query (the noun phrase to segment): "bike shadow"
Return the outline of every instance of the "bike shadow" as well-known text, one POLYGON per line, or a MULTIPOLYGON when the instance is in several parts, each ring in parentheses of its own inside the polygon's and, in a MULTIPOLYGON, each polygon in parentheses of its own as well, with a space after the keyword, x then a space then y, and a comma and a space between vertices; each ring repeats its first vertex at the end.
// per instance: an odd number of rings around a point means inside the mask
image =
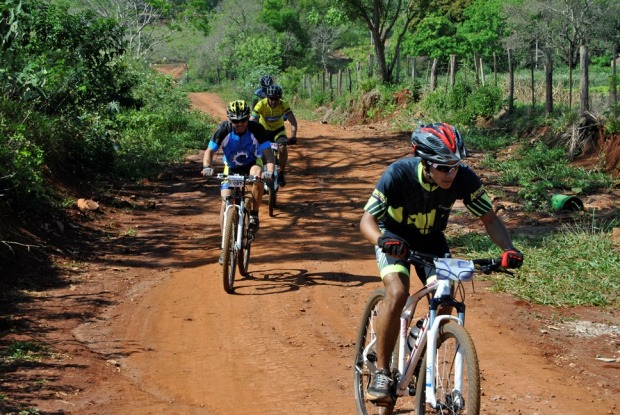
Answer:
POLYGON ((379 277, 372 275, 358 275, 341 272, 310 272, 305 269, 257 269, 240 278, 235 281, 234 294, 239 295, 266 295, 290 292, 300 290, 301 288, 322 285, 326 285, 342 287, 358 287, 370 282, 375 282, 380 281, 379 277))

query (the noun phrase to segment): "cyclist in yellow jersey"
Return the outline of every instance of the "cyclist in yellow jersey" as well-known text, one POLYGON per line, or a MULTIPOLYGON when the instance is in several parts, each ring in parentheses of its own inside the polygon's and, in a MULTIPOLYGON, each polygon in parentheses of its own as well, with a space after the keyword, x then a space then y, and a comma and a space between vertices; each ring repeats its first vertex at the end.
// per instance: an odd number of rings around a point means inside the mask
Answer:
POLYGON ((282 87, 276 84, 268 86, 266 93, 267 97, 257 102, 251 113, 251 120, 257 120, 265 127, 268 139, 273 142, 280 144, 278 151, 279 157, 279 182, 281 187, 286 186, 286 180, 285 176, 288 157, 287 146, 282 144, 294 145, 297 144, 297 121, 288 103, 282 99, 282 87), (284 124, 285 119, 291 124, 291 136, 287 141, 286 130, 284 124))

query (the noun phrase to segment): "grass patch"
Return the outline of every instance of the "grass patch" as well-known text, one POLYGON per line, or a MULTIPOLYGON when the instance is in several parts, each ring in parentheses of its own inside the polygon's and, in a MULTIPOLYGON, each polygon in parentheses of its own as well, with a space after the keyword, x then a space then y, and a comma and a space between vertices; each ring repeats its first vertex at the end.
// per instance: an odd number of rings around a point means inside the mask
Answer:
MULTIPOLYGON (((620 220, 615 220, 607 225, 599 225, 594 222, 589 223, 566 225, 556 233, 544 237, 523 239, 516 238, 515 243, 523 252, 525 258, 523 267, 515 272, 515 277, 504 276, 484 277, 493 279, 492 290, 510 293, 522 299, 539 304, 558 307, 593 306, 607 308, 618 308, 620 304, 620 257, 612 242, 611 231, 614 226, 618 226, 620 220)), ((450 241, 458 252, 469 258, 498 256, 499 252, 486 235, 475 234, 457 235, 450 241)))
POLYGON ((569 190, 576 194, 586 194, 590 191, 600 188, 611 188, 614 182, 610 176, 601 172, 572 167, 568 162, 565 152, 562 148, 550 148, 542 142, 537 142, 534 146, 528 145, 522 145, 515 153, 504 159, 498 159, 493 153, 486 156, 483 161, 483 166, 499 172, 500 176, 499 180, 500 184, 518 186, 518 195, 523 201, 524 208, 529 211, 544 210, 550 210, 550 195, 555 192, 563 192, 569 190))
POLYGON ((49 355, 49 347, 39 343, 30 341, 14 341, 9 346, 4 349, 0 350, 0 360, 4 362, 29 361, 39 361, 43 358, 49 355))

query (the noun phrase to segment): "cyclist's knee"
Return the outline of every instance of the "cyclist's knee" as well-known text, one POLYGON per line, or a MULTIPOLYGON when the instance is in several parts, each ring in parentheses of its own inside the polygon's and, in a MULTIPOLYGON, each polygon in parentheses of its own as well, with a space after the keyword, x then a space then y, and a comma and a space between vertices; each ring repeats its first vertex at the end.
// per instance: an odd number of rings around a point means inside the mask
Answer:
POLYGON ((402 278, 401 274, 393 273, 385 276, 383 280, 384 282, 386 297, 390 299, 396 303, 400 305, 402 303, 401 307, 403 306, 409 294, 409 286, 407 282, 407 278, 402 278))

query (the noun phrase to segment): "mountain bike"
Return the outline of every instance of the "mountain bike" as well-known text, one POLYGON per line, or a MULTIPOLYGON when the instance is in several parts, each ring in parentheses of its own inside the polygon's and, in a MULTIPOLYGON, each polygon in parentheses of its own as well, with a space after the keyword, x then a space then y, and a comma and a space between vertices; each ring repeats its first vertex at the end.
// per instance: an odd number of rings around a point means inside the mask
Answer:
POLYGON ((431 278, 425 286, 409 296, 401 314, 399 336, 390 359, 393 388, 390 401, 374 404, 365 400, 365 393, 377 369, 375 318, 380 312, 385 293, 384 289, 378 289, 372 292, 365 306, 356 339, 354 367, 354 395, 358 415, 405 413, 425 414, 478 415, 480 411, 480 377, 478 360, 473 341, 464 326, 465 310, 463 283, 473 280, 475 272, 489 273, 494 272, 513 273, 501 267, 501 258, 477 259, 440 258, 411 251, 407 259, 408 263, 433 267, 436 271, 436 279, 431 278), (415 317, 417 304, 425 297, 429 300, 428 312, 415 317), (456 316, 449 314, 456 309, 456 316))
POLYGON ((273 179, 271 182, 265 183, 265 193, 268 195, 269 201, 268 205, 269 209, 269 216, 272 217, 274 216, 274 210, 276 206, 277 200, 277 194, 279 187, 278 175, 279 169, 278 153, 279 147, 287 145, 286 140, 282 140, 278 143, 271 142, 271 148, 273 152, 274 158, 274 164, 273 179))
POLYGON ((249 266, 252 242, 255 238, 254 231, 249 228, 249 217, 250 207, 246 205, 246 198, 250 198, 250 206, 252 202, 251 195, 246 197, 246 186, 260 180, 259 176, 233 174, 229 175, 218 173, 217 178, 222 181, 227 181, 229 188, 233 189, 233 194, 226 197, 224 215, 222 241, 221 247, 223 251, 222 260, 222 271, 224 288, 227 293, 232 293, 234 289, 234 282, 237 264, 241 276, 247 275, 249 266))

